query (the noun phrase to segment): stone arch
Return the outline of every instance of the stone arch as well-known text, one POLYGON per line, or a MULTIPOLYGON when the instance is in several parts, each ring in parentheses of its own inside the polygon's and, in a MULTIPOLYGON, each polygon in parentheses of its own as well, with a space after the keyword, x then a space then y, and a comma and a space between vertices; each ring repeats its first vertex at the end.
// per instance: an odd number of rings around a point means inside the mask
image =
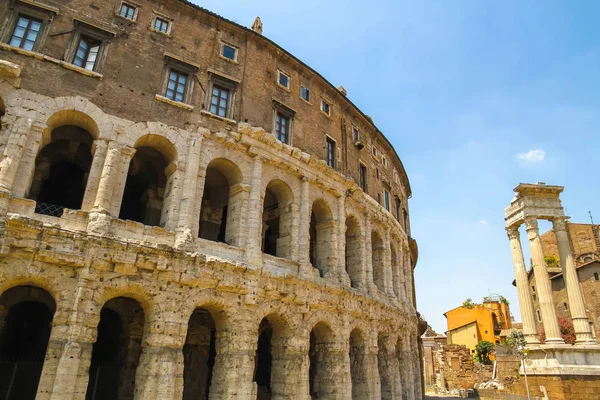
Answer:
POLYGON ((369 382, 369 373, 367 353, 368 342, 366 333, 360 328, 356 327, 350 332, 349 343, 349 350, 352 390, 352 399, 359 400, 369 398, 370 393, 369 382))
POLYGON ((99 129, 94 119, 84 112, 70 109, 56 111, 47 119, 47 127, 42 134, 39 151, 35 160, 35 167, 27 195, 31 199, 36 201, 35 213, 61 217, 64 208, 75 209, 81 208, 86 190, 93 158, 92 149, 93 141, 99 137, 99 129))
POLYGON ((51 332, 52 321, 56 310, 56 302, 52 295, 44 289, 35 286, 25 285, 18 285, 5 290, 0 297, 0 360, 3 369, 10 379, 0 379, 0 393, 10 393, 12 398, 17 398, 25 400, 35 400, 51 332))
POLYGON ((267 400, 273 398, 286 398, 294 393, 289 384, 288 370, 286 367, 289 363, 288 351, 287 351, 290 335, 288 322, 285 316, 277 312, 271 312, 262 319, 258 327, 258 340, 255 358, 255 363, 254 376, 253 380, 256 385, 257 395, 257 400, 267 400))
POLYGON ((178 155, 175 145, 164 136, 149 133, 138 138, 133 146, 137 150, 131 161, 129 167, 120 210, 119 218, 132 220, 151 226, 165 226, 169 218, 172 203, 173 185, 176 175, 178 155))
POLYGON ((241 245, 241 221, 242 221, 245 196, 245 190, 242 184, 243 175, 239 167, 231 160, 221 157, 212 160, 207 166, 200 215, 200 221, 199 238, 221 242, 236 246, 241 245))
POLYGON ((291 259, 291 245, 293 217, 293 207, 294 195, 288 184, 282 180, 278 179, 273 179, 267 184, 263 198, 262 233, 263 252, 274 256, 291 259))
POLYGON ((333 264, 330 259, 333 257, 334 248, 334 233, 335 229, 334 225, 333 214, 330 207, 326 201, 322 199, 318 199, 313 202, 311 216, 309 232, 310 242, 310 259, 312 266, 318 269, 321 277, 327 276, 333 264))
POLYGON ((217 334, 228 328, 230 315, 218 302, 209 301, 198 303, 189 318, 183 351, 184 363, 183 378, 184 382, 183 389, 183 400, 206 400, 210 397, 214 368, 218 357, 217 350, 221 345, 222 335, 217 334))
POLYGON ((93 346, 89 374, 89 381, 85 399, 108 398, 123 400, 131 400, 134 396, 136 371, 139 364, 147 323, 147 316, 141 303, 130 296, 118 296, 106 301, 101 308, 96 340, 93 346))
POLYGON ((351 287, 357 288, 364 284, 363 257, 363 243, 361 227, 359 220, 355 215, 348 215, 346 218, 346 229, 345 234, 346 238, 345 243, 345 267, 351 283, 351 287))
POLYGON ((378 230, 374 229, 371 233, 371 252, 373 272, 373 281, 380 291, 384 292, 385 290, 384 263, 385 259, 385 246, 383 238, 381 234, 378 230))
POLYGON ((321 321, 314 325, 310 332, 309 361, 309 391, 311 398, 318 399, 329 398, 336 390, 336 382, 333 378, 335 365, 336 360, 333 353, 332 344, 334 338, 334 334, 330 325, 327 322, 321 321))

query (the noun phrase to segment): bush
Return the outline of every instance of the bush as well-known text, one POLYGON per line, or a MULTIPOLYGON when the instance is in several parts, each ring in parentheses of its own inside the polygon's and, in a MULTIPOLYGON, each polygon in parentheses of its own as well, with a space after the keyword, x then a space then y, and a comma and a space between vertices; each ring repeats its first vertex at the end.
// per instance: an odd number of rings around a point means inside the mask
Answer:
POLYGON ((490 357, 495 351, 495 345, 488 341, 482 340, 477 344, 476 349, 476 353, 475 360, 480 362, 480 363, 488 365, 492 364, 490 357))
POLYGON ((554 255, 546 255, 545 257, 545 261, 549 268, 550 267, 559 267, 560 265, 560 263, 559 258, 554 255))
MULTIPOLYGON (((570 319, 560 316, 559 315, 558 322, 561 336, 565 343, 570 344, 574 344, 576 339, 573 323, 570 319)), ((539 333, 540 341, 544 344, 546 339, 545 330, 542 328, 539 333)))

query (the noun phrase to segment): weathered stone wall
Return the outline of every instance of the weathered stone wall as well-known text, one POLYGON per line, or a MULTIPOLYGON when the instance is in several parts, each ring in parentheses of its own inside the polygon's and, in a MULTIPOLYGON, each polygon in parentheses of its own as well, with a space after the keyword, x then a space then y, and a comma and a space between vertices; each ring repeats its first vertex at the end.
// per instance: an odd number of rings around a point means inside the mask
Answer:
POLYGON ((440 367, 443 371, 445 385, 447 389, 466 389, 473 388, 476 383, 485 382, 491 379, 492 371, 492 366, 474 362, 472 354, 466 346, 449 344, 445 346, 439 351, 440 367))
POLYGON ((355 182, 299 148, 284 145, 262 129, 243 123, 229 129, 210 129, 192 124, 185 129, 160 122, 136 122, 108 113, 84 97, 53 97, 18 88, 34 68, 28 60, 21 76, 20 66, 1 63, 0 97, 6 111, 2 119, 0 177, 0 296, 14 289, 40 288, 47 292, 56 305, 36 399, 83 399, 90 389, 104 309, 117 313, 122 322, 118 339, 120 375, 119 399, 181 399, 189 390, 193 397, 216 399, 256 399, 264 390, 256 382, 260 325, 266 319, 272 328, 270 390, 273 399, 349 399, 407 399, 421 399, 422 394, 413 275, 417 246, 394 216, 358 188, 355 182), (75 126, 93 137, 91 164, 86 180, 81 209, 61 209, 61 217, 38 210, 39 202, 28 198, 39 167, 37 154, 56 139, 53 133, 64 126, 75 126), (140 148, 154 148, 166 162, 159 227, 118 218, 134 158, 140 148), (273 180, 286 187, 291 243, 285 258, 262 253, 264 191, 273 180), (213 167, 228 183, 226 231, 221 242, 199 238, 204 193, 213 167), (359 224, 359 261, 353 278, 346 264, 346 219, 351 218, 359 224), (323 254, 318 265, 310 265, 311 212, 318 216, 316 249, 323 254), (184 367, 197 362, 208 367, 210 378, 194 376, 184 367), (190 321, 195 310, 209 313, 214 323, 190 321), (381 257, 373 258, 371 236, 376 230, 381 238, 376 247, 381 257))

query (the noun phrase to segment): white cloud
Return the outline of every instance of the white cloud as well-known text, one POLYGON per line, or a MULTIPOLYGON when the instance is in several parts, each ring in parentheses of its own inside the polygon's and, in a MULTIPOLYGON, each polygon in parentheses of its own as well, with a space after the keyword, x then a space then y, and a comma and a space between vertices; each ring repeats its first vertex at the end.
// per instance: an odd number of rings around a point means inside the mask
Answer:
POLYGON ((545 158, 545 151, 541 149, 535 149, 529 151, 525 153, 520 153, 515 156, 521 162, 525 164, 537 164, 543 162, 545 158))
POLYGON ((484 225, 488 225, 488 221, 485 219, 481 219, 480 221, 479 219, 479 224, 484 225))

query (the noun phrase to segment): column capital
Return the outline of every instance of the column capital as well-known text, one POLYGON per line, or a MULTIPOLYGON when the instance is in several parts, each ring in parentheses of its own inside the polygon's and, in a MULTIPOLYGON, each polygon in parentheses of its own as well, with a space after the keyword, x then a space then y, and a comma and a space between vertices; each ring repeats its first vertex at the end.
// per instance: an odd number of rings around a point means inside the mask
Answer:
POLYGON ((121 145, 120 150, 123 155, 130 157, 128 158, 133 158, 137 150, 137 149, 134 148, 129 146, 122 146, 121 145))
POLYGON ((525 220, 526 231, 534 230, 538 230, 538 221, 536 217, 526 217, 525 220))
POLYGON ((552 220, 553 226, 553 230, 556 231, 566 231, 566 217, 562 216, 563 217, 557 217, 553 219, 552 220))
POLYGON ((506 227, 507 234, 510 240, 511 239, 519 239, 520 237, 519 227, 512 225, 514 226, 506 227))
POLYGON ((106 149, 108 146, 108 141, 105 139, 95 139, 92 144, 91 149, 92 154, 95 155, 96 151, 103 149, 106 149))

